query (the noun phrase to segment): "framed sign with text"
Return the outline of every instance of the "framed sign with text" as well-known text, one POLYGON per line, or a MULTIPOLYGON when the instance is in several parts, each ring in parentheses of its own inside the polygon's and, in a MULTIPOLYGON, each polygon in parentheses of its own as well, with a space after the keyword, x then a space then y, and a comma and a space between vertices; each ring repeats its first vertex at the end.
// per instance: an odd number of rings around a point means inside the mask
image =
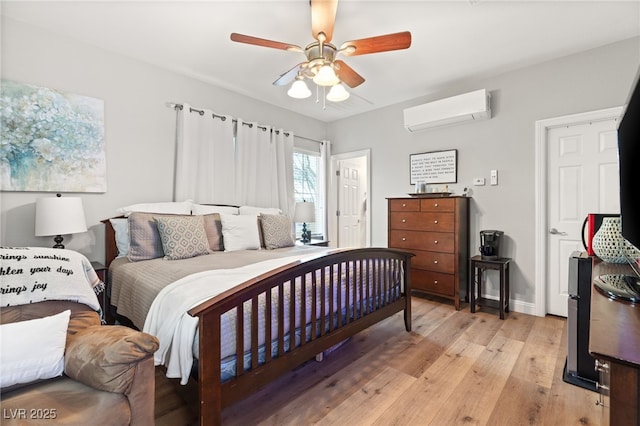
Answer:
POLYGON ((457 150, 453 150, 426 152, 427 153, 410 154, 410 184, 414 185, 418 183, 434 184, 441 183, 457 183, 457 150))

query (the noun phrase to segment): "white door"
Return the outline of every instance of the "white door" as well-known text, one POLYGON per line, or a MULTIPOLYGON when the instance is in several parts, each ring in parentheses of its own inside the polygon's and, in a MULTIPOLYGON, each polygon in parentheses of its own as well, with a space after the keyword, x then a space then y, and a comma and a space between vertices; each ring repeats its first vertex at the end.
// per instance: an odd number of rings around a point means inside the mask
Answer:
POLYGON ((568 259, 574 250, 584 251, 581 234, 582 225, 587 213, 618 213, 620 209, 619 204, 619 184, 617 138, 617 119, 604 120, 552 128, 548 130, 547 143, 548 186, 547 191, 548 200, 547 277, 547 313, 567 317, 568 279, 568 259))
POLYGON ((360 229, 361 223, 360 218, 362 209, 361 208, 363 198, 361 194, 361 188, 362 171, 359 166, 358 162, 350 160, 340 160, 337 179, 338 185, 338 247, 361 247, 360 234, 360 229))

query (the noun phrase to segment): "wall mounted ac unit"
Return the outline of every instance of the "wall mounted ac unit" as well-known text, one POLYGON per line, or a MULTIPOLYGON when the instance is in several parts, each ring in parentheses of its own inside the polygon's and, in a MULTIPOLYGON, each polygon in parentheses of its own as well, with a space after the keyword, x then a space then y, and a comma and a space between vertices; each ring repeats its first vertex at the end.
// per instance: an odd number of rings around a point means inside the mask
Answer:
POLYGON ((491 118, 490 97, 490 93, 486 89, 483 89, 435 101, 409 108, 404 110, 404 126, 410 132, 472 120, 479 120, 491 118))

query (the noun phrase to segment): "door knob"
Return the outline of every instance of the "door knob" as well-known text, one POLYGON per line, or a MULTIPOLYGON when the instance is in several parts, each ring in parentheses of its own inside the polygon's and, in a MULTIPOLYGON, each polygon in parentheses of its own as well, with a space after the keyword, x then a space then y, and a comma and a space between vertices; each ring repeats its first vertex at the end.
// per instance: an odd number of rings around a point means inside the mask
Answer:
POLYGON ((550 234, 555 235, 567 235, 566 232, 563 232, 559 231, 555 228, 551 228, 549 232, 550 234))

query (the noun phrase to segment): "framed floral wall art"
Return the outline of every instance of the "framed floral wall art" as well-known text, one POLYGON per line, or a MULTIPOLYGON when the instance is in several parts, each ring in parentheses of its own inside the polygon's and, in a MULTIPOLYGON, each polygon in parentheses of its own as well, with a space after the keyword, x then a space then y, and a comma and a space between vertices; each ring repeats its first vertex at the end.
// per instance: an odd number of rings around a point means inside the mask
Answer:
POLYGON ((7 191, 106 192, 106 168, 104 134, 104 100, 32 85, 3 80, 0 87, 0 190, 7 191))

